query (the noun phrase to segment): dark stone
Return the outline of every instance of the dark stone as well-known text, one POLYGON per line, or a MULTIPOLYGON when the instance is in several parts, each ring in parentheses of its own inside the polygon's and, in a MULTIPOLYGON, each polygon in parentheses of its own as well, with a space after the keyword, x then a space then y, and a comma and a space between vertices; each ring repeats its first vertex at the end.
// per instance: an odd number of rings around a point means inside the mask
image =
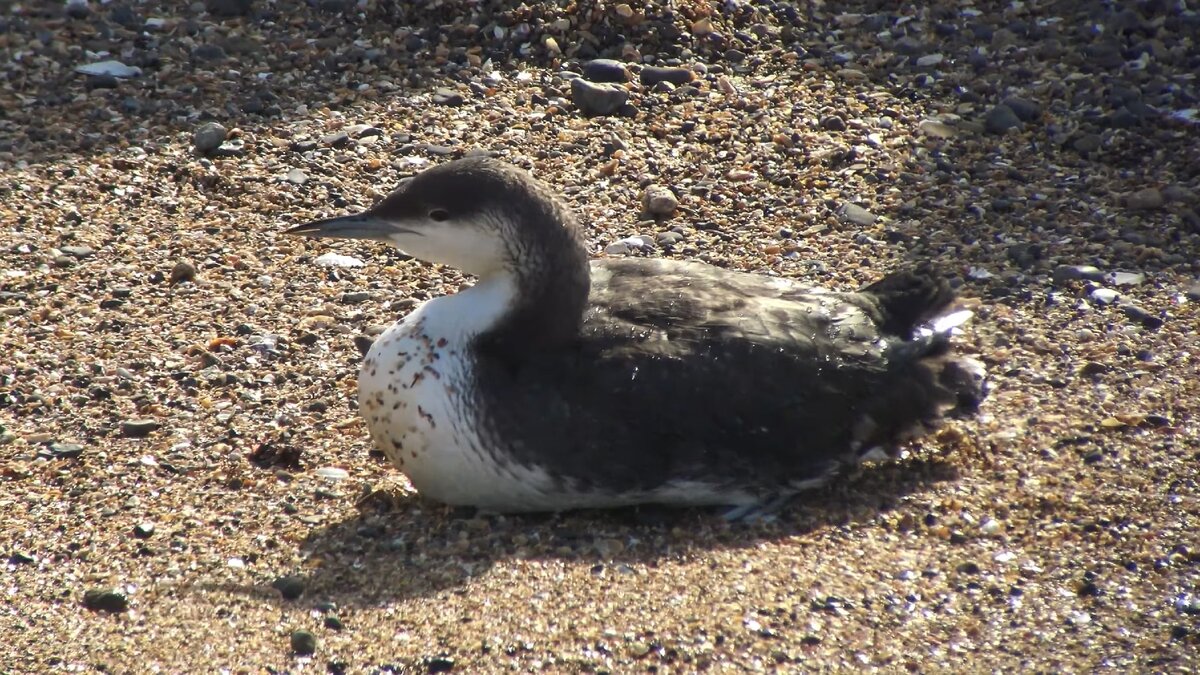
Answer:
POLYGON ((145 437, 162 426, 158 421, 151 419, 135 419, 121 422, 120 429, 122 435, 127 437, 138 438, 145 437))
POLYGON ((581 78, 576 78, 571 81, 571 92, 573 101, 583 114, 587 116, 602 115, 611 115, 620 111, 627 101, 630 93, 622 86, 610 83, 593 83, 581 78))
POLYGON ((344 624, 337 616, 329 615, 324 618, 323 624, 326 628, 337 631, 340 631, 344 629, 344 624))
POLYGON ((438 88, 433 95, 432 100, 435 104, 450 106, 460 106, 464 104, 466 100, 463 94, 451 89, 443 88, 438 88))
POLYGON ((133 528, 133 535, 139 539, 148 539, 154 535, 156 527, 154 523, 150 522, 144 522, 137 525, 133 528))
POLYGON ((1147 311, 1139 306, 1131 304, 1125 304, 1121 308, 1126 317, 1140 324, 1147 329, 1154 330, 1160 328, 1164 322, 1162 318, 1147 311))
POLYGON ((666 67, 646 66, 639 74, 639 80, 643 85, 652 86, 660 82, 668 82, 678 86, 692 82, 695 78, 695 73, 691 69, 682 67, 666 67))
POLYGON ((611 59, 594 59, 583 64, 582 71, 585 78, 590 81, 600 83, 623 83, 629 81, 629 73, 624 64, 619 61, 611 59))
POLYGON ((220 61, 227 58, 226 52, 221 46, 212 44, 203 44, 193 49, 191 53, 193 59, 199 61, 220 61))
POLYGON ((298 655, 311 655, 316 651, 317 645, 317 639, 311 632, 304 630, 296 630, 291 633, 290 640, 290 645, 293 651, 298 655))
POLYGON ((305 581, 302 577, 291 575, 279 577, 272 582, 272 587, 279 591, 284 600, 293 600, 297 599, 303 595, 306 589, 305 581))
POLYGON ((428 659, 426 663, 427 667, 427 672, 431 674, 452 672, 456 661, 449 657, 442 656, 428 659))
POLYGON ((127 597, 123 594, 112 589, 92 589, 85 592, 82 604, 89 610, 113 613, 125 612, 129 606, 127 597))
POLYGON ((90 75, 85 78, 85 87, 90 90, 99 89, 116 89, 119 85, 119 81, 115 76, 103 74, 101 75, 90 75))
POLYGON ((321 144, 336 147, 340 147, 349 143, 350 139, 349 135, 345 130, 339 131, 323 136, 320 140, 321 144))
POLYGON ((1012 108, 1004 104, 1000 104, 992 108, 987 114, 985 120, 985 128, 988 133, 997 134, 1003 134, 1014 128, 1020 128, 1022 124, 1021 120, 1017 115, 1012 108))
POLYGON ((1008 106, 1022 122, 1031 122, 1036 120, 1042 116, 1042 109, 1041 105, 1034 101, 1016 96, 1011 96, 1003 99, 1002 104, 1008 106))
POLYGON ((211 14, 218 17, 231 17, 246 16, 252 11, 253 5, 253 0, 205 0, 205 6, 207 11, 211 14))
POLYGON ((820 127, 825 130, 838 132, 846 130, 846 122, 840 117, 836 115, 830 115, 821 119, 819 123, 820 127))

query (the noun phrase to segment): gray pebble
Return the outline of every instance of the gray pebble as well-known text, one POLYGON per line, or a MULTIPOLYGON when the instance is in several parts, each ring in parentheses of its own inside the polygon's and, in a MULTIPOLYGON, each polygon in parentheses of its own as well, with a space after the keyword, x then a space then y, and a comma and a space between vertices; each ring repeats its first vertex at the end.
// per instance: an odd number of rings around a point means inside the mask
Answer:
POLYGON ((1000 104, 992 108, 987 114, 985 120, 985 128, 988 133, 995 134, 1002 134, 1007 133, 1010 129, 1021 128, 1022 124, 1021 120, 1012 108, 1004 104, 1000 104))
POLYGON ((1119 296, 1117 292, 1111 289, 1101 287, 1093 290, 1090 294, 1091 299, 1098 304, 1103 305, 1109 305, 1116 301, 1119 296))
POLYGON ((359 139, 379 136, 383 133, 382 129, 366 124, 357 124, 346 127, 345 131, 354 139, 359 139))
POLYGON ((852 203, 845 203, 838 211, 838 216, 843 222, 847 222, 862 226, 867 226, 872 224, 877 220, 877 216, 868 210, 852 203))
POLYGON ((143 522, 136 525, 133 529, 134 536, 139 539, 149 539, 155 532, 156 528, 154 522, 143 522))
POLYGON ((1084 280, 1097 281, 1103 279, 1103 273, 1096 267, 1089 265, 1060 265, 1053 270, 1052 277, 1053 281, 1058 284, 1064 283, 1071 280, 1084 280))
POLYGON ((206 154, 215 150, 225 141, 228 133, 227 129, 219 123, 215 122, 208 122, 197 128, 193 135, 193 144, 196 151, 202 154, 206 154))
POLYGON ((1162 192, 1156 188, 1147 188, 1128 194, 1125 199, 1126 204, 1130 209, 1139 210, 1154 210, 1162 208, 1165 201, 1162 192))
POLYGON ((1042 108, 1037 102, 1027 99, 1015 96, 1011 96, 1003 99, 1002 104, 1010 108, 1019 119, 1024 122, 1033 122, 1042 116, 1042 108))
POLYGON ((134 419, 121 422, 120 429, 121 434, 126 437, 137 438, 145 437, 154 431, 160 428, 161 424, 157 421, 152 419, 134 419))
POLYGON ((670 231, 666 232, 663 232, 656 235, 656 241, 661 246, 671 246, 679 243, 684 240, 684 236, 677 232, 670 231))
POLYGON ((448 88, 438 88, 432 96, 432 100, 435 104, 449 106, 460 106, 464 104, 466 100, 463 94, 448 88))
POLYGON ((321 137, 320 142, 321 144, 334 147, 339 147, 347 144, 350 139, 349 135, 344 129, 321 137))
POLYGON ((192 58, 197 61, 220 61, 225 59, 227 55, 224 49, 218 45, 212 44, 203 44, 194 48, 191 53, 192 58))
POLYGON ((1072 146, 1076 151, 1082 154, 1089 154, 1095 152, 1101 148, 1102 140, 1098 134, 1085 134, 1073 140, 1072 146))
POLYGON ((300 169, 296 168, 289 171, 286 175, 286 180, 291 183, 297 185, 302 185, 309 179, 305 172, 300 169))
POLYGON ((1154 330, 1160 328, 1164 322, 1162 318, 1147 311, 1139 306, 1131 304, 1124 304, 1121 308, 1126 317, 1140 324, 1147 329, 1154 330))
POLYGON ((659 185, 651 185, 646 188, 643 198, 643 207, 645 212, 657 217, 666 217, 672 215, 678 207, 678 200, 674 194, 669 188, 659 185))
POLYGON ((585 116, 602 115, 610 115, 618 112, 626 104, 629 95, 628 91, 619 85, 608 83, 593 83, 581 78, 576 78, 571 81, 572 100, 585 116))
POLYGON ((584 63, 582 69, 583 75, 588 81, 599 83, 623 83, 629 81, 629 73, 625 65, 619 61, 611 59, 595 59, 584 63))
POLYGON ((356 304, 364 302, 370 299, 370 293, 365 291, 359 291, 355 292, 346 292, 342 293, 340 299, 343 304, 356 304))
POLYGON ((682 67, 668 67, 646 66, 639 74, 639 80, 643 85, 652 86, 660 82, 667 82, 678 86, 692 82, 695 78, 695 74, 691 69, 682 67))
POLYGON ((65 254, 80 259, 91 257, 94 253, 93 249, 87 246, 64 246, 59 249, 65 254))
POLYGON ((83 454, 84 448, 82 445, 75 443, 55 442, 50 445, 49 450, 51 456, 56 459, 74 459, 79 457, 83 454))
POLYGON ((1189 287, 1185 292, 1185 296, 1190 300, 1196 302, 1200 302, 1200 282, 1196 282, 1189 287))

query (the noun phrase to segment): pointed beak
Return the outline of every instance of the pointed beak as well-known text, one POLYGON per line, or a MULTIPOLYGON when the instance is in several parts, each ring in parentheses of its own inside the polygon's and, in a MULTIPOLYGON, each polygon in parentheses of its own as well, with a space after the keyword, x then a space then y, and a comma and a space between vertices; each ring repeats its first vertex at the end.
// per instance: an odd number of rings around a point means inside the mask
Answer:
POLYGON ((419 234, 412 230, 401 227, 392 222, 378 218, 369 211, 352 215, 317 220, 284 230, 284 234, 314 237, 392 241, 392 237, 397 234, 419 234))

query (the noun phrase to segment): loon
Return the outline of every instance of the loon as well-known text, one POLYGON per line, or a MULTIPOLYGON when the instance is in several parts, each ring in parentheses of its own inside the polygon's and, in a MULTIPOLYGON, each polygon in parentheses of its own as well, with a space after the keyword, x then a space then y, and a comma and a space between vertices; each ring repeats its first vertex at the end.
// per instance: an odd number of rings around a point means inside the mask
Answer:
POLYGON ((776 507, 804 489, 818 486, 863 457, 898 454, 901 444, 937 425, 946 416, 973 413, 986 393, 983 365, 950 352, 951 327, 969 316, 969 311, 949 312, 955 294, 928 264, 891 274, 856 292, 835 292, 784 279, 676 260, 639 258, 590 260, 578 222, 560 196, 527 172, 495 158, 473 157, 426 168, 366 212, 295 225, 287 234, 382 241, 422 261, 452 266, 479 279, 472 288, 424 302, 381 334, 364 357, 358 382, 359 409, 374 443, 424 497, 493 512, 555 511, 645 504, 728 507, 733 518, 776 507))

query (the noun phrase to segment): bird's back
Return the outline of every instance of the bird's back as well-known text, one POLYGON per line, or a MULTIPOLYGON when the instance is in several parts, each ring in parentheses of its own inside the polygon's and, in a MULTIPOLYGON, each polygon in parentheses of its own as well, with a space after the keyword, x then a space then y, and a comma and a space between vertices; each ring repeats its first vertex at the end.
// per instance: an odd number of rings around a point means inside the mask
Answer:
POLYGON ((589 309, 578 341, 522 360, 480 358, 476 366, 481 422, 511 461, 540 465, 579 493, 622 492, 665 495, 661 501, 737 503, 788 492, 828 476, 838 466, 871 446, 892 446, 907 431, 937 417, 958 395, 938 380, 946 342, 939 335, 910 339, 911 323, 943 308, 952 296, 896 276, 878 293, 830 293, 782 279, 727 271, 704 264, 632 259, 593 262, 589 309), (892 307, 903 307, 908 318, 898 317, 892 307), (929 307, 918 307, 923 292, 929 307))

